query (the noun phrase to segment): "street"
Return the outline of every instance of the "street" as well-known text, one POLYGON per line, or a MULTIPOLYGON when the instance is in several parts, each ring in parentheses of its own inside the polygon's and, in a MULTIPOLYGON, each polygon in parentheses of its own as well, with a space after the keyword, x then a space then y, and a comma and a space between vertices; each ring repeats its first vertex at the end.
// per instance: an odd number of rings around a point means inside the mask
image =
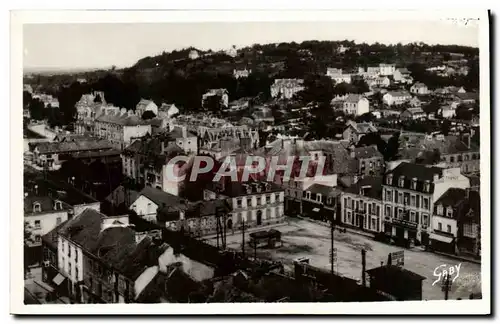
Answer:
MULTIPOLYGON (((331 246, 330 233, 330 227, 307 220, 288 217, 288 222, 274 228, 282 232, 283 246, 272 249, 257 249, 257 258, 271 259, 283 262, 287 270, 292 270, 293 260, 302 257, 310 258, 310 264, 330 270, 329 250, 331 246)), ((480 275, 481 266, 475 263, 456 260, 445 256, 423 251, 418 248, 404 249, 404 269, 405 268, 427 278, 423 282, 423 298, 429 300, 444 299, 444 293, 441 289, 440 283, 432 284, 438 277, 434 275, 434 270, 441 265, 455 266, 461 263, 459 276, 452 285, 449 294, 449 299, 468 299, 471 293, 481 293, 480 275)), ((334 234, 334 247, 337 252, 337 258, 334 270, 345 276, 356 279, 361 280, 361 250, 366 249, 366 270, 380 266, 382 262, 387 263, 389 253, 403 250, 402 248, 375 241, 362 235, 351 233, 340 233, 337 229, 334 234)), ((233 235, 227 235, 227 247, 234 249, 241 249, 242 236, 240 232, 233 235)), ((248 255, 253 256, 254 250, 247 245, 245 250, 248 255)), ((247 230, 245 241, 249 241, 249 232, 261 230, 259 229, 247 230)), ((213 237, 206 241, 215 245, 216 241, 213 237)))

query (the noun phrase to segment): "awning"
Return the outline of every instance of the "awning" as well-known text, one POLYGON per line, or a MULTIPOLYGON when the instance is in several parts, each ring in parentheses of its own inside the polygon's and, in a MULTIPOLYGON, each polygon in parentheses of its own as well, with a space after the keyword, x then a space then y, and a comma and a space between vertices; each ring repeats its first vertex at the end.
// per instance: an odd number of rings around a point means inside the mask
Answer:
POLYGON ((53 280, 54 283, 58 286, 63 282, 65 278, 62 274, 58 273, 54 279, 53 280))
POLYGON ((321 210, 318 208, 313 208, 312 211, 314 212, 318 212, 321 210))
POLYGON ((453 237, 445 236, 434 233, 431 233, 429 237, 431 239, 436 240, 447 243, 451 243, 453 241, 453 237))

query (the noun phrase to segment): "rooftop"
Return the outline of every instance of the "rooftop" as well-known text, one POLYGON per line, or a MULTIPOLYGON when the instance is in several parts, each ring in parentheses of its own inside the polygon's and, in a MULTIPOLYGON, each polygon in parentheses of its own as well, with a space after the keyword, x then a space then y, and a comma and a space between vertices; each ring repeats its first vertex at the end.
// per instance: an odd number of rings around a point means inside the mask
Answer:
POLYGON ((382 279, 385 278, 393 278, 399 282, 408 280, 411 281, 421 281, 426 279, 426 278, 418 274, 403 268, 393 265, 385 265, 380 267, 379 267, 368 270, 367 271, 370 277, 376 278, 377 277, 382 279))
POLYGON ((354 152, 355 158, 362 159, 377 157, 381 157, 384 156, 380 153, 375 145, 370 146, 360 147, 352 149, 353 154, 354 152))
POLYGON ((53 142, 44 142, 39 144, 35 146, 36 150, 42 154, 55 153, 64 153, 84 151, 112 149, 111 143, 106 140, 102 139, 98 140, 94 139, 88 139, 86 140, 71 141, 53 142))
POLYGON ((449 206, 454 207, 459 204, 465 199, 466 195, 466 190, 458 188, 450 188, 435 202, 435 206, 439 205, 443 205, 445 208, 449 206))
POLYGON ((369 176, 371 177, 366 177, 359 179, 356 183, 345 189, 346 192, 356 194, 358 195, 361 194, 364 196, 376 199, 382 199, 382 187, 383 177, 373 177, 369 176))

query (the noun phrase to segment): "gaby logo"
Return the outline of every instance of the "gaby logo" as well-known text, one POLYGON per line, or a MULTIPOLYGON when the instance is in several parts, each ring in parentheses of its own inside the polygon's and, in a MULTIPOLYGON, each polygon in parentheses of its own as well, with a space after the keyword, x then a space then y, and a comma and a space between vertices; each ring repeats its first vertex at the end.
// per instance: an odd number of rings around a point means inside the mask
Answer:
POLYGON ((459 277, 460 273, 461 263, 457 264, 459 265, 455 265, 449 266, 445 264, 440 265, 434 269, 433 275, 438 278, 432 283, 432 286, 441 281, 446 279, 448 275, 451 283, 452 283, 459 277))

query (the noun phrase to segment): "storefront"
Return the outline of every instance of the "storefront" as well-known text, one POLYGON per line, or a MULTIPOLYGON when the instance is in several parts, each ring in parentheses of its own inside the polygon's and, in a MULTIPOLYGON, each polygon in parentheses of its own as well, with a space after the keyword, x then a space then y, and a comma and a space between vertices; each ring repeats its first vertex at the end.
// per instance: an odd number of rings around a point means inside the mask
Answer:
POLYGON ((456 243, 455 237, 451 234, 443 232, 434 232, 429 235, 430 242, 430 246, 431 250, 436 251, 452 254, 456 253, 455 247, 456 243))
POLYGON ((396 244, 402 246, 407 247, 411 247, 415 245, 420 243, 418 239, 417 231, 418 225, 417 223, 402 219, 394 219, 390 222, 385 222, 385 230, 386 234, 391 236, 394 240, 396 244))

